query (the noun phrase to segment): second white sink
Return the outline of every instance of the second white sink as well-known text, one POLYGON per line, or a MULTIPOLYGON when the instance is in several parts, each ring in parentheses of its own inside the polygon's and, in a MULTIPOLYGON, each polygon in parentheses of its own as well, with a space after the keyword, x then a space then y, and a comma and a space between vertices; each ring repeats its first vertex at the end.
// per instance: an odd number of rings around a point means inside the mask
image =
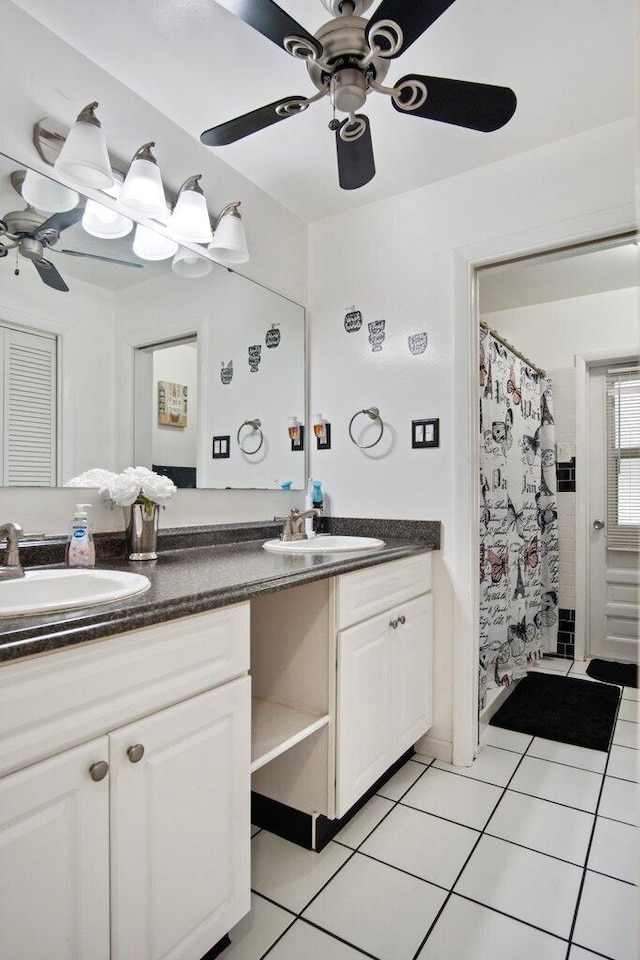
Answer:
POLYGON ((277 553, 294 553, 303 554, 337 552, 372 550, 379 549, 384 546, 384 541, 376 538, 367 537, 351 536, 320 535, 310 539, 295 541, 283 541, 278 539, 267 541, 263 546, 266 551, 277 553))
POLYGON ((122 571, 79 569, 65 570, 26 570, 24 578, 20 578, 0 581, 0 617, 27 616, 106 603, 142 593, 150 587, 150 581, 146 576, 122 571))

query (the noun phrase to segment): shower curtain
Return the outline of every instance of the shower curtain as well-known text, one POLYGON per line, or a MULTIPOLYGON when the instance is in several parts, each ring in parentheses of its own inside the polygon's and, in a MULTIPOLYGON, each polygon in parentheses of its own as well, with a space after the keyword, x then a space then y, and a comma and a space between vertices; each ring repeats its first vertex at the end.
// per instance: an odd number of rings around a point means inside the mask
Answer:
POLYGON ((554 426, 551 381, 542 377, 482 326, 480 344, 480 507, 480 710, 485 704, 487 689, 507 685, 525 675, 529 665, 546 653, 557 649, 558 551, 554 426))

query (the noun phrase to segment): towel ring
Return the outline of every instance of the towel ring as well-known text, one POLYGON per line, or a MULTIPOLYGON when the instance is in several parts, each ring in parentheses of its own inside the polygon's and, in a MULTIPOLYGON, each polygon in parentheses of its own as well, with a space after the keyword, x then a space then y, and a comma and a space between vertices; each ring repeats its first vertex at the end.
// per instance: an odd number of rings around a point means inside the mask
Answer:
POLYGON ((355 445, 362 449, 370 449, 379 443, 382 438, 384 431, 384 424, 380 416, 378 407, 370 407, 356 412, 350 420, 348 430, 350 438, 355 445), (352 430, 354 422, 358 417, 363 415, 368 416, 370 419, 378 422, 380 431, 378 436, 372 443, 366 444, 362 444, 357 441, 354 436, 352 430))
POLYGON ((264 435, 261 426, 261 420, 257 418, 252 420, 245 420, 240 426, 237 433, 237 441, 241 451, 247 455, 254 455, 258 453, 262 446, 264 441, 264 435), (241 437, 242 429, 249 426, 254 432, 258 432, 260 437, 258 445, 255 449, 248 450, 243 446, 241 437))

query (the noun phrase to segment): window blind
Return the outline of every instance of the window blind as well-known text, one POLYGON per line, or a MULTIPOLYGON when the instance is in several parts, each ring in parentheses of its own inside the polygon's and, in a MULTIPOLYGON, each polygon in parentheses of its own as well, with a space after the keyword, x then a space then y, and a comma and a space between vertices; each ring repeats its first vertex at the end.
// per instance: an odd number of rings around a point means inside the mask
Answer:
POLYGON ((606 381, 607 536, 607 548, 617 550, 640 551, 640 366, 626 368, 622 367, 608 371, 606 381))

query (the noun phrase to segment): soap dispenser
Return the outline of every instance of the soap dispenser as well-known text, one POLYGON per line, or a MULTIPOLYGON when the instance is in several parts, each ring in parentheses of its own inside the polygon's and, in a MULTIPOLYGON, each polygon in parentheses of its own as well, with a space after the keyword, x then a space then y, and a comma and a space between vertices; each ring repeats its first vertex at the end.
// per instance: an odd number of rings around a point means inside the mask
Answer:
MULTIPOLYGON (((323 511, 324 503, 322 488, 322 483, 309 478, 305 500, 305 511, 313 509, 323 511)), ((305 518, 305 533, 308 539, 316 536, 314 528, 314 516, 305 518)))
POLYGON ((92 504, 76 504, 71 533, 66 548, 65 563, 68 568, 95 568, 95 547, 93 537, 88 518, 87 510, 92 504))

